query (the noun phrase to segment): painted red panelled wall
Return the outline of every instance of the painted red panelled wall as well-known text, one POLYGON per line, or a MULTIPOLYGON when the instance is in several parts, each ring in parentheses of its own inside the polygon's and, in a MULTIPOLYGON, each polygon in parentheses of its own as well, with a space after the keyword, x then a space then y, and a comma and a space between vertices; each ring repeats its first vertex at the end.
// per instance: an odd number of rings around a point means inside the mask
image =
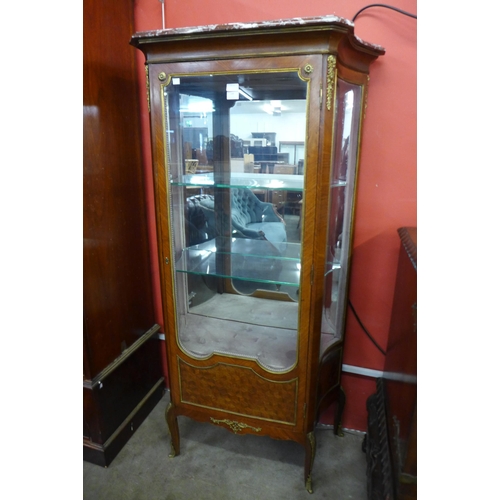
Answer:
MULTIPOLYGON (((371 68, 359 174, 350 292, 350 299, 364 324, 383 349, 387 344, 399 248, 398 228, 404 226, 416 226, 417 210, 417 126, 416 121, 417 103, 416 78, 417 20, 391 10, 375 6, 361 13, 355 21, 355 34, 365 41, 383 46, 387 53, 378 59, 371 68)), ((313 0, 222 0, 212 1, 186 0, 165 0, 165 27, 169 28, 235 22, 250 22, 295 17, 306 17, 333 14, 350 20, 361 8, 372 3, 365 0, 339 0, 335 1, 313 0)), ((163 326, 158 263, 155 239, 153 188, 151 169, 150 142, 143 55, 137 50, 140 72, 138 76, 141 91, 143 147, 149 214, 157 322, 163 326)), ((344 373, 342 381, 347 397, 343 427, 366 431, 366 398, 375 391, 375 378, 344 373)), ((347 322, 344 364, 383 371, 384 358, 365 334, 349 310, 347 322)), ((135 31, 162 29, 162 4, 157 0, 135 0, 135 31)), ((390 5, 411 13, 417 14, 417 0, 395 0, 390 5)))

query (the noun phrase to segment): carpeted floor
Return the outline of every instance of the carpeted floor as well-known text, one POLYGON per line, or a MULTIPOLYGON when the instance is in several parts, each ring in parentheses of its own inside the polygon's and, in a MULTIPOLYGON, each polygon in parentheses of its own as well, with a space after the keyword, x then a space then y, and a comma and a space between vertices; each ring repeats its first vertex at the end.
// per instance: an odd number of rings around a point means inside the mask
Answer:
POLYGON ((178 417, 181 439, 181 454, 174 458, 169 458, 170 442, 164 414, 169 398, 167 393, 110 465, 104 468, 87 462, 83 462, 83 500, 94 500, 305 500, 335 499, 342 500, 364 500, 366 496, 366 462, 362 447, 363 433, 346 432, 344 437, 335 436, 330 428, 318 428, 316 432, 317 448, 313 471, 313 495, 305 490, 303 474, 304 449, 296 443, 251 435, 236 435, 222 427, 200 423, 184 417, 178 417))

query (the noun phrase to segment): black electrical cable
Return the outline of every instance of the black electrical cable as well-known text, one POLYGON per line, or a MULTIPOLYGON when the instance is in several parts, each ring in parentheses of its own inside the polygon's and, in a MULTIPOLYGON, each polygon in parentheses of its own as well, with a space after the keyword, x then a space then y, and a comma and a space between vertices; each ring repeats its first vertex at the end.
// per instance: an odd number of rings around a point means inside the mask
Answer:
POLYGON ((356 319, 363 330, 373 343, 378 350, 385 356, 386 352, 381 348, 363 324, 360 319, 356 312, 352 303, 349 298, 348 302, 348 306, 349 305, 356 319))
POLYGON ((353 22, 354 22, 356 18, 360 13, 369 8, 374 7, 378 7, 387 8, 398 12, 402 14, 406 15, 415 19, 417 19, 416 15, 405 11, 401 9, 389 5, 383 4, 371 4, 366 6, 361 9, 353 16, 352 21, 353 22))
MULTIPOLYGON (((390 9, 407 16, 417 19, 416 15, 405 11, 401 9, 389 5, 383 4, 370 4, 360 9, 352 18, 352 22, 354 22, 358 15, 365 10, 369 8, 376 7, 380 7, 390 9)), ((363 324, 361 320, 355 310, 350 300, 348 300, 348 304, 352 311, 356 319, 363 330, 378 350, 385 356, 386 352, 382 349, 371 335, 367 329, 363 324)))

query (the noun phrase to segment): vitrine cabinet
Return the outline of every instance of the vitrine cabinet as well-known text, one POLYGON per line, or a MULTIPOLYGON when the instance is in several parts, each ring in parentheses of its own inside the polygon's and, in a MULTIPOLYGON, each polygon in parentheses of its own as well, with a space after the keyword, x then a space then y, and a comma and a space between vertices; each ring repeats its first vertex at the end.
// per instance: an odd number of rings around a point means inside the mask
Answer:
POLYGON ((340 386, 340 378, 356 179, 369 64, 385 52, 381 47, 362 42, 353 33, 353 23, 334 16, 327 17, 163 30, 135 34, 130 42, 145 53, 150 111, 157 225, 171 400, 165 416, 171 433, 172 457, 181 452, 177 418, 181 415, 223 426, 238 434, 251 433, 296 441, 306 448, 304 477, 307 489, 312 492, 311 473, 315 449, 314 427, 322 410, 337 402, 333 431, 339 434, 345 397, 340 386), (275 145, 288 140, 304 144, 301 170, 278 168, 287 166, 275 145), (265 160, 256 161, 248 149, 257 134, 267 143, 265 160), (192 129, 207 129, 192 145, 192 129))

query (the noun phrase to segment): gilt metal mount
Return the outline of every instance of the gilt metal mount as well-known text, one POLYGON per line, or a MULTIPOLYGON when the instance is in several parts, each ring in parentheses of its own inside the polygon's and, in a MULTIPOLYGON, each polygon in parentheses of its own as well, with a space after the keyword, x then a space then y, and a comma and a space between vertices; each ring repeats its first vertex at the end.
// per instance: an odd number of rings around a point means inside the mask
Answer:
POLYGON ((218 420, 211 417, 211 421, 216 424, 226 424, 235 434, 241 431, 246 428, 252 429, 252 430, 256 432, 260 432, 262 428, 259 428, 253 427, 244 423, 233 421, 226 419, 222 420, 218 420))
POLYGON ((333 90, 335 78, 335 74, 336 60, 334 56, 330 55, 327 60, 327 109, 330 111, 332 107, 333 90))

